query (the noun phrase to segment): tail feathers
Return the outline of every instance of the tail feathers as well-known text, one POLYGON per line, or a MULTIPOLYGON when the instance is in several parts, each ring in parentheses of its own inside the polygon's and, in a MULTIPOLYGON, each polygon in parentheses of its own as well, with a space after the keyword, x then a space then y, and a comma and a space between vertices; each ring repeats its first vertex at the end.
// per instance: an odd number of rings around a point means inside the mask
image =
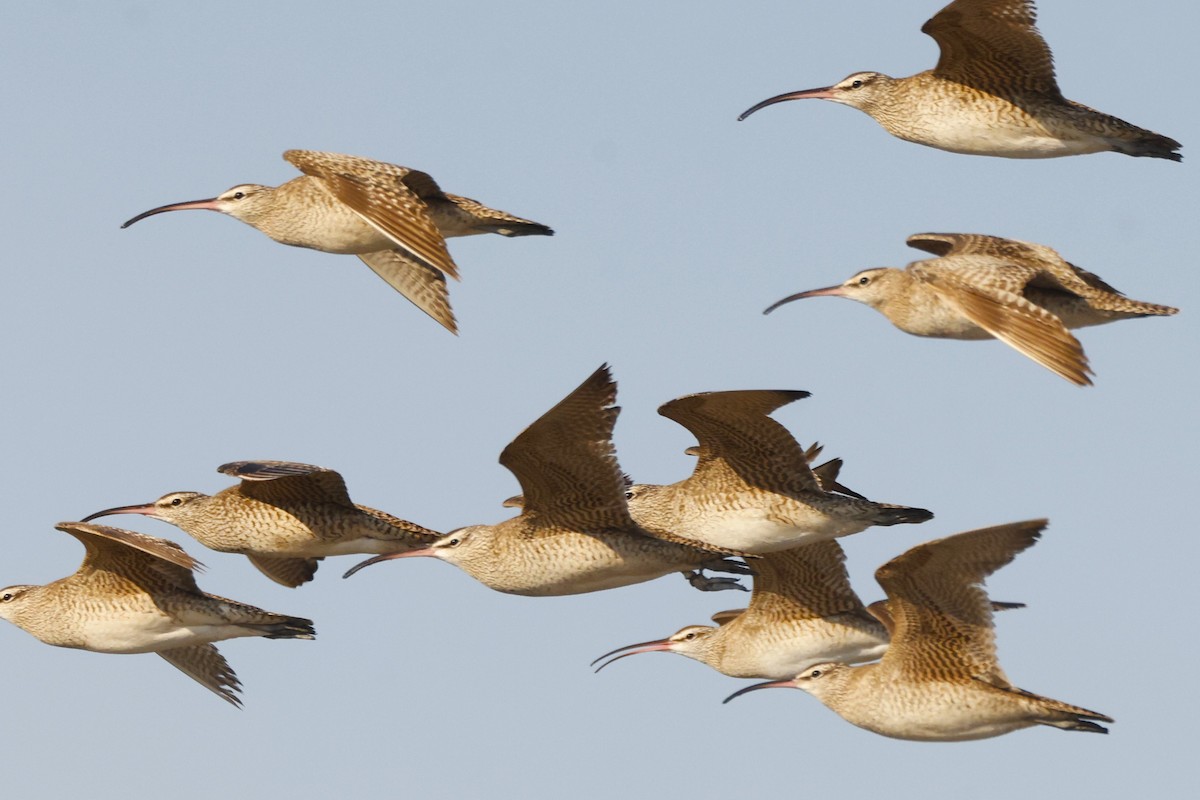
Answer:
POLYGON ((1037 723, 1062 729, 1105 734, 1109 732, 1107 728, 1088 719, 1099 719, 1106 722, 1114 721, 1107 716, 1092 714, 1079 714, 1073 715, 1068 712, 1058 712, 1038 720, 1037 723))
POLYGON ((247 626, 259 631, 263 637, 271 639, 315 639, 315 629, 311 620, 297 617, 280 617, 278 622, 252 625, 247 626))
POLYGON ((488 207, 470 198, 446 193, 445 197, 461 211, 471 218, 469 225, 472 233, 495 233, 510 237, 534 235, 554 235, 554 231, 548 226, 488 207))
POLYGON ((1168 137, 1152 133, 1147 131, 1145 136, 1132 141, 1121 141, 1115 144, 1118 151, 1131 156, 1160 158, 1178 162, 1182 162, 1182 155, 1176 151, 1183 145, 1168 137))
POLYGON ((911 523, 922 523, 933 518, 934 514, 927 509, 887 504, 877 504, 874 525, 883 526, 911 523))
POLYGON ((1022 602, 994 601, 995 600, 989 602, 993 612, 1026 608, 1026 604, 1022 602))
POLYGON ((1044 697, 1022 690, 1016 690, 1021 694, 1038 701, 1040 714, 1036 721, 1040 724, 1064 729, 1108 734, 1108 729, 1089 720, 1096 720, 1109 723, 1116 721, 1110 716, 1049 698, 1044 697))
POLYGON ((516 237, 534 235, 552 236, 555 232, 549 227, 539 223, 523 220, 514 220, 487 224, 480 227, 488 227, 492 232, 509 237, 516 237))
POLYGON ((1134 300, 1119 294, 1098 293, 1087 298, 1087 303, 1095 309, 1136 316, 1168 316, 1177 314, 1179 309, 1174 307, 1134 300))

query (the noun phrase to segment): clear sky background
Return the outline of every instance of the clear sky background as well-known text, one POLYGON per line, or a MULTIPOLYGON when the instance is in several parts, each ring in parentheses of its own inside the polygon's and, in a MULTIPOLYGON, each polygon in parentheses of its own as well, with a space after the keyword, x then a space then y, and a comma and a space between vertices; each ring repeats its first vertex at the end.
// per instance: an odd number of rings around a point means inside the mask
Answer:
POLYGON ((326 560, 313 584, 291 591, 265 580, 243 557, 209 552, 167 524, 129 516, 109 521, 177 540, 208 564, 203 589, 317 621, 316 642, 243 639, 220 646, 245 684, 245 710, 235 711, 156 657, 100 655, 47 647, 12 626, 2 626, 3 785, 10 796, 121 798, 167 789, 173 797, 696 797, 887 794, 894 798, 1185 795, 1194 789, 1196 640, 1179 624, 1195 591, 1198 291, 1196 5, 1180 0, 1116 3, 1042 0, 1041 21, 1066 96, 1183 141, 1184 164, 1106 154, 1036 162, 961 156, 897 141, 856 110, 818 102, 780 104, 737 124, 738 112, 779 92, 828 84, 862 68, 906 76, 936 63, 936 45, 918 30, 941 0, 537 3, 93 3, 44 1, 0 8, 4 150, 0 212, 7 248, 0 316, 6 518, 0 584, 48 582, 76 570, 83 548, 52 525, 112 505, 148 502, 171 490, 216 491, 230 484, 214 468, 235 459, 289 459, 341 470, 354 499, 442 531, 511 515, 499 503, 519 487, 496 459, 504 444, 607 360, 621 385, 616 440, 622 467, 642 482, 672 482, 688 474, 690 434, 654 411, 660 403, 697 390, 799 388, 814 394, 776 414, 800 438, 846 460, 842 481, 874 499, 932 508, 934 521, 871 531, 844 540, 854 581, 866 601, 880 597, 872 570, 916 543, 971 528, 1048 515, 1045 539, 992 579, 993 597, 1029 604, 999 618, 1000 661, 1016 685, 1115 716, 1108 738, 1040 728, 982 742, 944 745, 892 741, 852 727, 802 692, 763 692, 720 705, 741 683, 679 656, 644 655, 593 676, 587 662, 614 646, 659 637, 743 603, 749 595, 696 593, 678 577, 570 599, 506 597, 431 559, 383 564, 341 581, 354 558, 326 560), (353 258, 284 247, 236 221, 200 211, 160 216, 119 231, 120 222, 157 204, 210 197, 239 182, 282 183, 297 174, 279 155, 290 147, 352 153, 428 171, 447 189, 555 227, 555 238, 451 240, 464 280, 450 289, 462 336, 452 337, 353 258), (760 315, 778 297, 920 257, 903 239, 919 231, 982 232, 1044 243, 1138 299, 1182 307, 1178 318, 1134 320, 1081 331, 1097 386, 1080 390, 999 343, 929 341, 901 334, 875 312, 846 300, 814 299, 760 315))

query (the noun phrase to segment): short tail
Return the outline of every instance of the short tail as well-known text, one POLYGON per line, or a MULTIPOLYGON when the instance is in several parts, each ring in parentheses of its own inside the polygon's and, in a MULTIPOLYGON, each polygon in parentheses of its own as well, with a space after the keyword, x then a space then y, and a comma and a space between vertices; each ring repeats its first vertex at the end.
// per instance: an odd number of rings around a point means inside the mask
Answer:
POLYGON ((470 227, 474 232, 485 233, 495 233, 509 237, 536 235, 554 236, 554 231, 548 226, 510 214, 484 205, 473 199, 447 193, 446 198, 466 214, 473 218, 470 227))
POLYGON ((1021 690, 1014 690, 1039 702, 1041 712, 1036 721, 1041 724, 1067 730, 1108 734, 1108 729, 1091 720, 1110 723, 1115 721, 1111 716, 1021 690))
POLYGON ((1107 728, 1089 720, 1093 719, 1110 723, 1114 721, 1111 717, 1081 709, 1077 712, 1061 711, 1050 714, 1045 718, 1038 720, 1038 723, 1062 729, 1105 734, 1109 732, 1107 728))
POLYGON ((898 524, 921 523, 931 520, 934 516, 933 512, 922 508, 910 507, 887 504, 877 504, 877 510, 873 524, 880 526, 889 526, 898 524))
POLYGON ((260 631, 263 637, 271 639, 315 639, 316 635, 312 620, 296 617, 285 617, 281 616, 278 622, 254 625, 250 626, 260 631))
POLYGON ((1182 155, 1177 152, 1182 146, 1179 142, 1171 138, 1146 130, 1138 128, 1127 137, 1114 137, 1110 141, 1115 151, 1135 157, 1148 157, 1159 158, 1178 162, 1182 162, 1182 155))
POLYGON ((549 226, 526 220, 515 220, 496 223, 492 232, 509 237, 516 237, 534 235, 552 236, 555 232, 549 226))

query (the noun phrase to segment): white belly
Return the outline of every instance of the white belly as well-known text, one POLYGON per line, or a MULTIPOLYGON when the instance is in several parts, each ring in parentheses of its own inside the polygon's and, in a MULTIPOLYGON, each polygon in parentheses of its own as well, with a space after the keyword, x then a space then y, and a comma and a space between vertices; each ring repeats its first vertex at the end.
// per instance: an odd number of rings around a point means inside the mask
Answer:
POLYGON ((680 520, 679 524, 670 529, 676 534, 718 546, 759 554, 787 549, 804 544, 822 541, 862 530, 865 526, 851 522, 840 523, 816 510, 795 502, 788 502, 785 508, 758 506, 715 509, 710 507, 680 520))
POLYGON ((90 621, 81 627, 82 648, 98 652, 115 653, 144 653, 185 646, 208 643, 241 636, 254 636, 255 632, 225 623, 213 624, 199 621, 189 625, 181 624, 160 613, 129 613, 90 621))

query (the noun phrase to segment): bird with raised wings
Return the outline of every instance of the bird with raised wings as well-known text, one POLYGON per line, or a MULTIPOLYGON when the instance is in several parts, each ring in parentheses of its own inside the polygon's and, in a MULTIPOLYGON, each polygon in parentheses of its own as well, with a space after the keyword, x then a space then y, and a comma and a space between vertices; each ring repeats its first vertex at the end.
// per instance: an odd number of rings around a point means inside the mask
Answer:
POLYGON ((877 569, 876 578, 887 594, 886 615, 893 627, 890 644, 879 663, 854 666, 839 661, 812 665, 792 678, 753 685, 734 693, 726 701, 750 691, 767 688, 799 688, 809 693, 852 724, 888 737, 927 741, 958 741, 988 738, 1035 725, 1045 725, 1068 730, 1107 733, 1097 722, 1113 722, 1112 717, 1013 687, 999 665, 996 654, 991 602, 981 585, 987 577, 1037 541, 1048 522, 1040 519, 975 530, 918 545, 877 569))
POLYGON ((753 562, 753 591, 748 608, 714 614, 718 626, 688 625, 667 638, 625 646, 600 656, 593 664, 610 657, 596 671, 626 656, 657 651, 677 653, 699 661, 730 677, 779 679, 790 678, 811 664, 827 661, 861 662, 878 659, 887 648, 888 636, 885 627, 867 611, 850 584, 842 548, 836 541, 821 541, 787 550, 768 553, 753 562))
POLYGON ((631 516, 625 500, 625 478, 619 467, 611 439, 617 414, 615 382, 606 364, 515 438, 502 452, 499 461, 515 475, 522 488, 520 515, 493 525, 472 525, 449 532, 426 549, 373 557, 352 568, 345 577, 368 565, 399 558, 431 557, 452 563, 495 591, 534 596, 579 594, 630 585, 675 572, 684 572, 695 587, 705 590, 740 588, 734 579, 703 576, 700 569, 744 574, 744 565, 728 562, 722 557, 742 553, 664 532, 643 530, 631 516))
POLYGON ((785 390, 738 390, 691 394, 660 405, 659 413, 687 428, 700 443, 691 450, 699 457, 691 475, 673 484, 633 484, 627 491, 630 512, 639 525, 657 532, 669 532, 695 540, 752 553, 763 553, 859 532, 871 526, 923 522, 934 516, 927 509, 873 502, 858 495, 835 492, 836 473, 822 481, 809 463, 815 452, 806 452, 782 424, 768 416, 782 406, 808 396, 809 392, 785 390))
POLYGON ((922 31, 935 39, 941 51, 936 67, 902 79, 875 72, 855 72, 832 86, 784 93, 764 100, 742 113, 739 121, 769 105, 797 99, 823 99, 857 108, 871 116, 889 133, 901 139, 957 153, 1018 158, 1048 158, 1106 151, 1180 161, 1179 142, 1065 98, 1057 84, 1051 51, 1037 29, 1034 0, 954 0, 923 25, 922 31))

